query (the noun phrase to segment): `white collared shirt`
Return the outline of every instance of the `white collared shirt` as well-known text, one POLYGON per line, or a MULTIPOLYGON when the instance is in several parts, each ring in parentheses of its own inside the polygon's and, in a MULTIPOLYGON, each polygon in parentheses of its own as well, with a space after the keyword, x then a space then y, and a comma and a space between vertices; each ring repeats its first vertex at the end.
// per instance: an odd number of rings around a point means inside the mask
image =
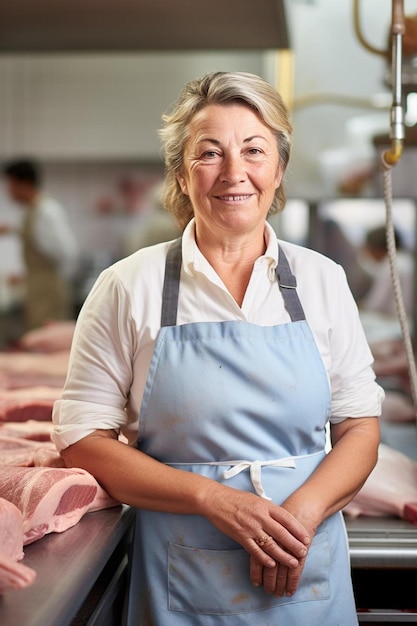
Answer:
MULTIPOLYGON (((339 422, 349 417, 380 416, 384 392, 376 382, 372 367, 373 359, 343 269, 331 260, 309 249, 278 240, 272 228, 268 223, 265 232, 267 247, 265 254, 256 260, 242 306, 237 304, 215 271, 198 249, 194 234, 195 225, 193 219, 183 233, 183 255, 177 324, 239 320, 265 326, 287 323, 290 319, 277 284, 275 270, 278 260, 278 245, 282 246, 298 284, 297 291, 326 369, 332 392, 332 422, 339 422)), ((140 428, 140 407, 155 342, 160 326, 161 306, 166 254, 170 243, 166 242, 142 249, 103 271, 86 300, 77 322, 66 383, 61 400, 56 401, 53 414, 54 428, 52 437, 59 450, 63 449, 98 429, 114 429, 134 442, 140 428)))

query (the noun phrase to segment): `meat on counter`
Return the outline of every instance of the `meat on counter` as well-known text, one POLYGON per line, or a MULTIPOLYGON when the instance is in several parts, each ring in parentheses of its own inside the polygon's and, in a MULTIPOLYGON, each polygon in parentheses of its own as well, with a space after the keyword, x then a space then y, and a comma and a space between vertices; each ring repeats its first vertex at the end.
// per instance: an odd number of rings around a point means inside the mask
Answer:
POLYGON ((73 336, 75 329, 75 321, 70 320, 66 321, 51 321, 43 326, 29 331, 24 334, 17 343, 17 347, 22 350, 31 352, 50 353, 61 351, 69 350, 71 347, 73 336))
POLYGON ((379 457, 376 465, 363 486, 350 503, 344 508, 344 512, 351 517, 364 516, 394 516, 408 521, 417 524, 417 462, 413 460, 401 452, 385 444, 381 443, 379 447, 379 457))
POLYGON ((19 422, 32 420, 41 421, 50 421, 52 418, 52 413, 54 402, 60 398, 62 391, 60 386, 51 387, 43 386, 29 387, 23 388, 0 390, 0 424, 2 421, 13 422, 19 422))
POLYGON ((0 497, 4 498, 15 505, 21 513, 23 518, 23 546, 31 543, 52 532, 62 532, 75 525, 88 512, 111 507, 119 504, 106 493, 92 475, 82 469, 77 468, 21 467, 0 467, 0 497))
POLYGON ((32 584, 36 578, 36 572, 22 563, 17 562, 22 560, 24 556, 23 547, 23 518, 21 512, 14 504, 3 498, 0 498, 0 595, 15 589, 22 589, 32 584))
POLYGON ((60 351, 52 354, 21 352, 4 352, 0 353, 0 388, 4 390, 7 389, 18 389, 37 386, 58 387, 62 389, 64 385, 69 361, 69 351, 60 351))

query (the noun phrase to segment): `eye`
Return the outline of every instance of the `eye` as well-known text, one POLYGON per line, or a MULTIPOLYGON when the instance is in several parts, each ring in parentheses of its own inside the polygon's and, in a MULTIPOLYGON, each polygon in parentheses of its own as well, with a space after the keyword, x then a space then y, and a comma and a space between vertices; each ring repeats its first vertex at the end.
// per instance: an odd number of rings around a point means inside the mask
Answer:
POLYGON ((257 155, 262 154, 262 150, 258 148, 253 147, 248 150, 248 153, 252 155, 257 155))
POLYGON ((209 151, 206 151, 202 154, 202 158, 211 159, 215 158, 220 155, 216 152, 212 150, 207 150, 209 151))

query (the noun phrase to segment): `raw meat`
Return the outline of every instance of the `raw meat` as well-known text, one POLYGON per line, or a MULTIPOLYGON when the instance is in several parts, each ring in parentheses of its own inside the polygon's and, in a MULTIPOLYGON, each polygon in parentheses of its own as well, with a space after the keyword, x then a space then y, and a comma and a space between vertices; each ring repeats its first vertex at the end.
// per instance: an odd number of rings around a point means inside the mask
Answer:
POLYGON ((46 446, 45 447, 39 448, 34 452, 32 460, 35 467, 65 467, 65 462, 62 456, 57 450, 55 446, 52 447, 46 446))
POLYGON ((59 373, 55 375, 39 372, 17 373, 9 372, 5 372, 0 369, 0 389, 7 390, 18 390, 40 386, 57 388, 61 390, 64 387, 66 375, 59 373))
POLYGON ((21 337, 18 343, 18 347, 23 350, 34 352, 49 353, 65 350, 70 350, 75 328, 75 321, 53 321, 39 328, 29 331, 21 337))
POLYGON ((388 422, 412 422, 416 420, 416 415, 412 399, 404 393, 388 390, 385 393, 385 398, 382 407, 381 420, 388 422))
POLYGON ((69 351, 61 351, 51 354, 16 352, 0 352, 0 388, 7 389, 18 389, 24 387, 44 386, 53 387, 63 387, 65 382, 69 359, 69 351))
POLYGON ((60 456, 56 449, 55 445, 51 442, 45 442, 33 441, 21 438, 2 436, 0 433, 0 467, 11 466, 27 467, 44 464, 48 460, 54 459, 54 465, 60 456))
POLYGON ((18 563, 0 553, 0 594, 2 595, 7 592, 12 590, 25 588, 31 585, 36 580, 36 572, 31 568, 21 563, 18 563))
POLYGON ((18 422, 31 420, 42 421, 51 421, 54 402, 60 398, 62 393, 62 388, 58 387, 53 387, 38 386, 19 389, 8 389, 0 391, 0 421, 18 422))
POLYGON ((15 589, 22 589, 33 583, 36 577, 36 572, 32 569, 15 561, 19 561, 24 557, 23 548, 23 518, 21 512, 14 504, 3 498, 0 498, 0 594, 15 589))
POLYGON ((344 508, 344 512, 352 517, 363 516, 395 516, 417 524, 417 463, 399 451, 381 443, 379 447, 379 456, 376 466, 361 489, 349 504, 344 508))
POLYGON ((77 468, 47 468, 3 467, 0 471, 0 496, 15 504, 23 515, 24 545, 29 544, 52 532, 62 532, 75 525, 89 511, 112 507, 119 504, 106 493, 92 475, 84 470, 77 468))
POLYGON ((1 424, 0 422, 0 437, 12 437, 35 441, 51 441, 51 434, 53 427, 52 421, 46 421, 29 420, 22 422, 8 422, 1 424))
POLYGON ((23 520, 21 512, 14 504, 3 498, 0 498, 0 551, 1 555, 15 561, 21 560, 24 556, 23 549, 23 520))

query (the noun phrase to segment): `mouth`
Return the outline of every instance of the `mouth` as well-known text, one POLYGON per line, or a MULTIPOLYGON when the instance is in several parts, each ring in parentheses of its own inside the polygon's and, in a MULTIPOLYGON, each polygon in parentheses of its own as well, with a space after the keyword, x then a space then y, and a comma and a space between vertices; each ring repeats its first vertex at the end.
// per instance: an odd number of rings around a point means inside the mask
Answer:
POLYGON ((252 195, 253 194, 224 194, 226 195, 222 195, 214 196, 219 200, 225 202, 230 202, 234 203, 243 202, 247 201, 252 195))

